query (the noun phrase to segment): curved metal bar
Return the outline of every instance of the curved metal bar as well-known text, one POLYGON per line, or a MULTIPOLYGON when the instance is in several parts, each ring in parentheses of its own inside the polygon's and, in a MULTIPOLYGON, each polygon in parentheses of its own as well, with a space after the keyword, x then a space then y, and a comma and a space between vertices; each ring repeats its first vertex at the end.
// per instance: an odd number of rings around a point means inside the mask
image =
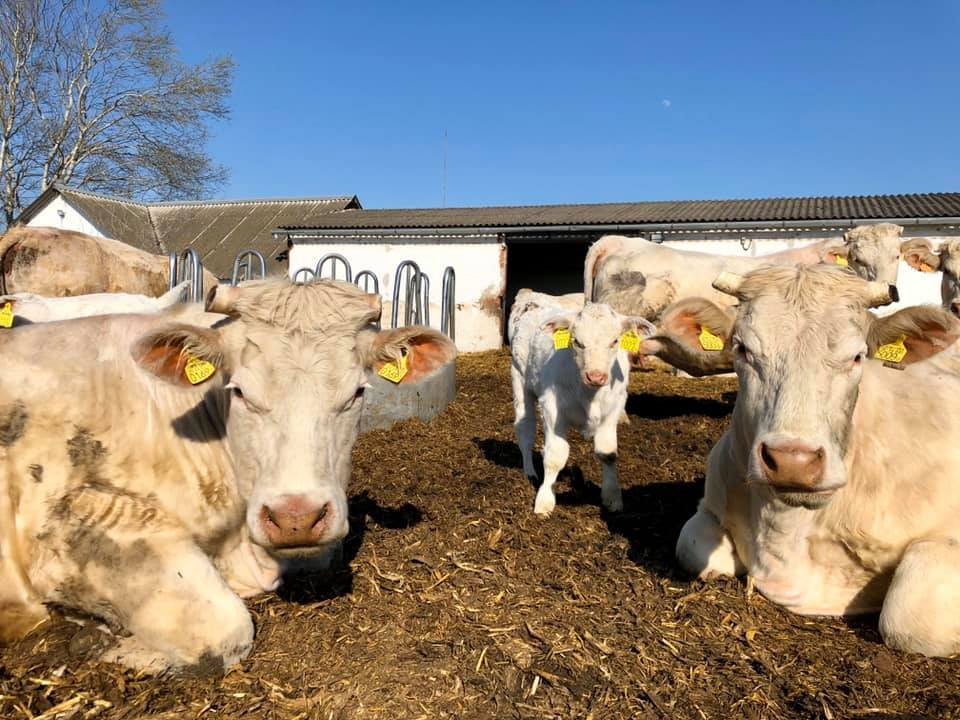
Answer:
POLYGON ((315 271, 315 277, 321 280, 324 266, 328 261, 332 263, 332 268, 331 279, 337 279, 336 275, 337 265, 338 261, 344 263, 346 282, 352 282, 352 270, 349 261, 342 255, 338 253, 326 253, 318 262, 315 271))
POLYGON ((169 282, 169 289, 173 289, 178 283, 178 256, 176 252, 168 252, 169 282))
POLYGON ((193 302, 201 302, 203 299, 203 270, 199 255, 193 247, 187 247, 180 256, 180 261, 177 275, 178 283, 188 279, 190 280, 190 288, 188 296, 188 301, 193 302))
POLYGON ((316 277, 314 270, 308 267, 302 267, 295 272, 292 278, 293 282, 309 283, 314 281, 316 277), (299 278, 301 274, 305 274, 305 280, 301 281, 299 278))
POLYGON ((422 294, 418 293, 417 300, 417 310, 418 316, 414 324, 429 326, 430 322, 429 296, 430 294, 430 281, 428 275, 421 272, 421 277, 422 294))
POLYGON ((259 264, 259 276, 261 279, 266 277, 266 263, 264 257, 259 251, 253 249, 249 249, 241 252, 236 256, 233 267, 231 282, 232 285, 237 285, 240 280, 241 271, 243 271, 243 280, 253 280, 257 277, 251 263, 255 258, 259 264))
POLYGON ((366 292, 379 295, 379 280, 375 273, 369 270, 362 270, 355 276, 354 280, 355 284, 366 292), (373 289, 371 291, 370 289, 371 284, 373 289), (363 284, 361 286, 361 280, 363 280, 363 284))
POLYGON ((400 282, 404 272, 407 271, 407 279, 405 285, 405 325, 411 325, 413 305, 420 302, 420 284, 421 272, 418 265, 413 260, 405 260, 398 265, 395 273, 392 299, 391 318, 391 328, 398 327, 399 302, 400 298, 400 282))
POLYGON ((447 335, 450 339, 455 341, 455 312, 456 308, 455 295, 456 274, 453 266, 448 266, 444 271, 442 281, 441 316, 441 332, 447 335))

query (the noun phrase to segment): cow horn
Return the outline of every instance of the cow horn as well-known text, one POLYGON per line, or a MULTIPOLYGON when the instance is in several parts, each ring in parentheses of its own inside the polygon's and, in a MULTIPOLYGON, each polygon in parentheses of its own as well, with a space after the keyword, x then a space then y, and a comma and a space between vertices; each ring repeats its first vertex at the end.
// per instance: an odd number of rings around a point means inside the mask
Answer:
POLYGON ((205 306, 205 311, 231 315, 236 315, 235 304, 240 292, 238 287, 231 286, 217 285, 209 291, 206 299, 205 306))
POLYGON ((738 297, 739 290, 744 280, 743 276, 733 273, 724 271, 719 274, 712 284, 715 289, 726 294, 738 297))
POLYGON ((866 293, 867 297, 867 306, 871 308, 882 306, 899 301, 899 295, 897 287, 894 285, 881 282, 869 282, 866 293))

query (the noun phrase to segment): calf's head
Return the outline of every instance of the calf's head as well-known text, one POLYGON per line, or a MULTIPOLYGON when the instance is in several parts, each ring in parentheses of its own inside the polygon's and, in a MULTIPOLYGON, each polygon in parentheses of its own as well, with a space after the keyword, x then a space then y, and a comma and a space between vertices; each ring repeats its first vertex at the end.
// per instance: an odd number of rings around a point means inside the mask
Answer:
POLYGON ((230 317, 210 329, 181 325, 163 328, 138 342, 133 353, 143 367, 195 394, 208 385, 204 405, 211 409, 213 425, 222 422, 240 493, 247 503, 246 522, 252 540, 277 555, 310 555, 347 535, 348 523, 346 490, 351 471, 351 451, 357 436, 368 373, 401 359, 406 371, 398 381, 408 385, 420 382, 456 356, 452 341, 428 328, 414 327, 377 331, 370 324, 380 315, 380 300, 347 283, 331 281, 304 285, 267 279, 237 287, 219 286, 208 295, 207 309, 230 317), (193 358, 210 363, 215 375, 195 388, 189 383, 187 364, 193 358))
MULTIPOLYGON (((862 374, 867 365, 882 363, 873 357, 881 345, 902 341, 907 350, 902 365, 928 358, 960 337, 960 323, 939 308, 911 307, 879 319, 866 310, 897 300, 896 287, 862 280, 846 269, 826 265, 763 268, 744 276, 722 273, 713 286, 740 299, 736 316, 727 338, 740 386, 731 427, 737 445, 746 452, 747 482, 762 496, 795 506, 819 508, 847 481, 845 461, 862 374)), ((897 372, 879 367, 880 372, 897 372)))
POLYGON ((599 388, 608 384, 615 369, 615 362, 621 352, 631 353, 620 346, 625 334, 633 330, 641 339, 655 332, 656 328, 643 318, 622 316, 608 305, 601 303, 587 303, 579 313, 567 313, 550 319, 544 323, 543 329, 547 331, 567 330, 570 334, 569 344, 583 384, 589 388, 599 388))

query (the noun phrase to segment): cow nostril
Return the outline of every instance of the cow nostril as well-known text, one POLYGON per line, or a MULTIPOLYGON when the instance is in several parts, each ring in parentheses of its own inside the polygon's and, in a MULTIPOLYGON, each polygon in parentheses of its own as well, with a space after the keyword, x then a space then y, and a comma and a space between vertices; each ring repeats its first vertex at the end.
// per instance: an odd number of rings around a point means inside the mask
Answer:
POLYGON ((313 526, 314 526, 324 519, 328 513, 329 507, 329 503, 323 506, 318 512, 316 516, 316 520, 314 521, 313 526))
POLYGON ((775 472, 777 469, 777 463, 770 453, 766 444, 765 443, 761 443, 760 451, 761 459, 766 467, 775 472))

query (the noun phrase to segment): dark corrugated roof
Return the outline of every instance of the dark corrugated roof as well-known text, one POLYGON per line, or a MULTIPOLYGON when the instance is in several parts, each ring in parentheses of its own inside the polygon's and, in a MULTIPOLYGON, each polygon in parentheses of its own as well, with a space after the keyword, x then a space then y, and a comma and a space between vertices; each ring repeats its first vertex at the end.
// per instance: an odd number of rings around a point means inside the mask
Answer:
POLYGON ((236 254, 247 249, 259 250, 268 261, 268 272, 280 272, 286 270, 273 260, 279 251, 286 249, 285 244, 274 239, 271 231, 279 225, 300 225, 317 223, 325 214, 361 207, 356 196, 278 199, 141 203, 121 198, 110 197, 55 184, 22 212, 17 222, 26 223, 47 203, 54 193, 58 193, 107 236, 153 253, 180 252, 190 246, 197 250, 205 267, 220 277, 230 276, 236 254))
POLYGON ((550 226, 780 221, 960 217, 960 193, 926 193, 894 195, 679 201, 458 208, 361 210, 326 215, 310 225, 278 224, 278 228, 286 230, 319 230, 445 228, 496 228, 550 226))

